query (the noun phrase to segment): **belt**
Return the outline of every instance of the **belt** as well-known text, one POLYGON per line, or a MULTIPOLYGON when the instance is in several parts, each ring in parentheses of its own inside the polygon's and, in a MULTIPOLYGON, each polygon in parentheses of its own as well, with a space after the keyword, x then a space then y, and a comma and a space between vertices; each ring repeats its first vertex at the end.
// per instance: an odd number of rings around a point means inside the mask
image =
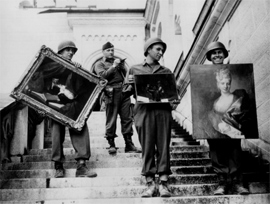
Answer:
POLYGON ((122 82, 118 82, 120 83, 115 83, 111 85, 107 85, 106 87, 111 88, 121 88, 123 84, 122 82))

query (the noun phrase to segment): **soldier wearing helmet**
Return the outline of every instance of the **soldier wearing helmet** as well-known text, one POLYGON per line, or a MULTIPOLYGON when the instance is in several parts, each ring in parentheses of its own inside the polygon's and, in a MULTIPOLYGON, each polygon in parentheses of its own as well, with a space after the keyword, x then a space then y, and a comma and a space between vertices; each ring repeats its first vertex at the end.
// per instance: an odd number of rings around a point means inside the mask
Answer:
POLYGON ((61 52, 62 51, 67 48, 73 48, 74 52, 74 55, 77 51, 77 48, 74 42, 72 41, 67 41, 69 40, 65 41, 64 41, 60 43, 58 47, 58 52, 56 53, 60 54, 61 52))
MULTIPOLYGON (((230 186, 232 186, 238 194, 243 194, 241 195, 249 194, 249 191, 244 187, 242 182, 241 161, 241 139, 208 139, 210 150, 210 157, 212 162, 213 170, 217 173, 219 184, 217 188, 214 192, 214 195, 223 195, 227 193, 230 186), (229 184, 231 180, 233 185, 229 184)), ((219 133, 230 135, 229 134, 228 129, 230 129, 227 123, 219 119, 219 115, 227 111, 224 107, 230 107, 229 105, 239 98, 240 92, 242 96, 246 94, 244 90, 235 90, 232 94, 230 91, 230 86, 232 78, 229 69, 222 68, 216 71, 217 86, 219 87, 221 96, 214 101, 213 110, 209 112, 207 121, 211 121, 210 122, 212 126, 215 131, 211 132, 212 135, 218 135, 218 137, 225 137, 219 133), (226 125, 226 134, 225 129, 222 125, 226 125), (215 124, 219 124, 218 128, 215 124)), ((224 59, 228 56, 228 52, 225 47, 221 42, 211 42, 206 49, 206 58, 214 64, 214 65, 223 64, 224 59)))
POLYGON ((161 44, 163 47, 163 54, 164 54, 167 48, 166 42, 165 44, 160 38, 154 37, 155 38, 151 38, 145 42, 144 47, 144 56, 146 57, 148 53, 149 52, 147 52, 149 48, 155 44, 161 44))
MULTIPOLYGON (((62 106, 59 111, 63 114, 75 120, 78 116, 89 97, 89 92, 86 86, 86 79, 74 73, 55 61, 45 64, 42 69, 44 82, 44 91, 53 95, 58 96, 62 106)), ((96 173, 89 170, 86 165, 86 161, 90 159, 90 148, 89 135, 87 123, 80 132, 70 129, 69 130, 72 144, 77 153, 75 159, 77 163, 76 177, 97 177, 96 173)), ((65 138, 65 126, 56 121, 52 121, 51 133, 52 139, 52 159, 55 163, 55 178, 65 177, 65 171, 63 165, 65 159, 63 151, 63 145, 65 138)), ((77 67, 82 66, 78 63, 71 61, 77 50, 75 43, 71 41, 64 41, 59 44, 57 51, 59 55, 72 63, 77 67)))
MULTIPOLYGON (((210 62, 211 60, 211 56, 212 52, 217 50, 218 49, 221 53, 222 51, 224 55, 224 59, 228 57, 228 52, 224 45, 220 42, 216 41, 211 43, 207 46, 206 51, 206 57, 210 62)), ((223 61, 222 62, 223 64, 223 61)))
MULTIPOLYGON (((170 153, 169 149, 171 136, 171 125, 170 121, 172 108, 176 108, 176 104, 163 104, 159 103, 148 105, 150 104, 140 104, 136 103, 134 109, 134 116, 135 126, 139 136, 139 140, 142 147, 142 158, 143 162, 142 171, 142 175, 146 177, 147 186, 146 190, 143 192, 142 197, 152 197, 159 191, 160 197, 170 197, 171 195, 168 185, 168 178, 171 173, 170 166, 170 153), (159 177, 159 184, 156 189, 155 178, 156 173, 159 177), (158 156, 156 162, 155 160, 155 156, 158 156), (155 153, 155 148, 158 154, 155 153)), ((143 53, 146 58, 141 64, 138 64, 131 67, 127 76, 127 81, 132 88, 134 94, 134 75, 141 74, 171 74, 171 70, 161 65, 157 62, 162 58, 166 50, 167 46, 161 39, 156 37, 148 39, 145 43, 143 53)))

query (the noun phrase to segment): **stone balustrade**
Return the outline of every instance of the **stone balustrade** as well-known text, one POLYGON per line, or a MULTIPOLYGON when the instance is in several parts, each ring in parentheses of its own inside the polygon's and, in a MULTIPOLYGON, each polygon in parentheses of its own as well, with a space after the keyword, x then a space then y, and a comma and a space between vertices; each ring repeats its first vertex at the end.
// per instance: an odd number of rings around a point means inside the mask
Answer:
POLYGON ((29 134, 29 112, 30 108, 19 103, 14 102, 1 109, 1 124, 0 147, 1 145, 0 157, 1 163, 13 161, 14 162, 20 162, 22 155, 26 154, 30 148, 39 149, 44 149, 44 141, 45 129, 44 120, 36 126, 35 124, 35 129, 34 136, 30 137, 29 134))

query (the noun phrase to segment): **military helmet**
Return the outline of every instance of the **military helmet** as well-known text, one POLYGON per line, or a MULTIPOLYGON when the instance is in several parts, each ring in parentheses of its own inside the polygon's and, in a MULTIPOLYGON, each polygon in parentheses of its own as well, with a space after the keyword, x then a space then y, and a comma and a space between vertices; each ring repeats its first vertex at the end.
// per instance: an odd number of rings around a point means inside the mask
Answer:
POLYGON ((63 50, 66 48, 74 48, 75 49, 75 53, 76 53, 78 49, 73 41, 69 41, 67 40, 62 42, 61 42, 58 47, 58 53, 57 51, 58 54, 63 50))
POLYGON ((216 41, 211 43, 207 46, 206 51, 206 56, 207 60, 211 61, 211 52, 216 49, 221 49, 224 53, 224 57, 227 58, 228 56, 228 52, 224 45, 220 42, 216 41))
POLYGON ((147 56, 147 51, 150 46, 158 43, 162 44, 164 48, 164 52, 162 53, 165 53, 167 47, 166 43, 163 42, 160 38, 156 37, 152 38, 150 38, 145 42, 144 47, 144 56, 147 56))

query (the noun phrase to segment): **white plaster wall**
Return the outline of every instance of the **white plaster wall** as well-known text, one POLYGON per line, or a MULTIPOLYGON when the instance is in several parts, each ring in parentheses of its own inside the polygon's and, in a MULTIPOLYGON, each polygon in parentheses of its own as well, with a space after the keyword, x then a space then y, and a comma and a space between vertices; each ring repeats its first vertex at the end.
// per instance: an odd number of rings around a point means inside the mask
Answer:
POLYGON ((270 161, 270 97, 270 67, 269 69, 270 61, 270 0, 243 0, 232 17, 224 27, 219 36, 219 40, 225 43, 230 50, 230 63, 253 63, 254 73, 257 114, 259 133, 259 140, 247 140, 243 141, 243 147, 248 149, 250 148, 254 150, 257 154, 261 154, 264 158, 270 161))
POLYGON ((192 30, 198 17, 201 10, 205 1, 206 0, 191 0, 193 1, 187 0, 180 0, 182 1, 175 0, 174 3, 175 4, 174 8, 174 12, 176 15, 180 15, 181 26, 182 30, 182 49, 184 53, 184 57, 186 57, 194 40, 195 36, 192 30))
POLYGON ((77 53, 83 66, 87 69, 90 69, 92 65, 98 58, 102 57, 102 45, 109 41, 115 46, 115 56, 123 58, 127 58, 126 61, 129 67, 134 64, 141 63, 144 58, 143 54, 144 34, 144 26, 115 26, 107 24, 109 25, 95 25, 85 26, 75 25, 73 29, 74 31, 74 36, 78 45, 81 49, 77 53))
MULTIPOLYGON (((199 14, 200 10, 203 6, 204 0, 180 0, 182 1, 176 0, 159 0, 160 5, 160 9, 156 24, 153 24, 153 19, 151 26, 151 37, 155 37, 158 36, 158 29, 160 22, 162 26, 162 33, 161 37, 163 41, 167 44, 167 50, 164 55, 164 59, 160 63, 169 68, 173 71, 179 59, 181 53, 184 51, 185 57, 194 39, 194 35, 192 29, 199 14), (182 35, 175 35, 175 16, 180 16, 180 24, 182 31, 182 35)), ((153 16, 155 13, 156 9, 155 7, 153 16)), ((155 6, 157 7, 158 2, 155 6)))
POLYGON ((266 142, 270 143, 269 133, 270 134, 269 128, 270 112, 266 110, 270 110, 270 71, 269 67, 270 61, 270 13, 269 15, 270 7, 270 3, 266 0, 243 0, 240 4, 237 10, 225 27, 222 30, 218 39, 228 45, 230 50, 230 63, 253 63, 254 69, 255 90, 256 94, 257 115, 259 124, 260 135, 266 142), (268 126, 268 128, 264 128, 264 126, 268 126))

